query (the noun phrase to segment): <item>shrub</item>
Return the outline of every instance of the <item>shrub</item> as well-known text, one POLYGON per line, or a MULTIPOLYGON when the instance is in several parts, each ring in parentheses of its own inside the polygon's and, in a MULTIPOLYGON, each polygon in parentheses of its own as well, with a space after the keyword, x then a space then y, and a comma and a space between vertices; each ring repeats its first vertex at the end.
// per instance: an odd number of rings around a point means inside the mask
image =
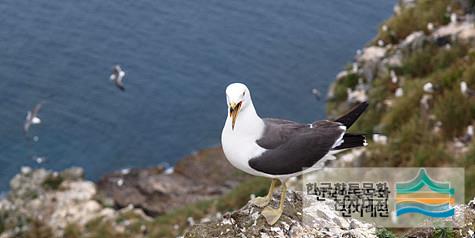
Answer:
MULTIPOLYGON (((388 26, 388 31, 380 31, 377 36, 375 42, 378 40, 382 40, 387 43, 395 44, 402 40, 411 33, 417 31, 423 31, 428 32, 427 25, 430 22, 437 26, 445 24, 449 22, 449 19, 446 13, 447 6, 453 1, 447 0, 439 0, 435 1, 429 0, 416 1, 416 6, 411 8, 404 8, 399 15, 396 15, 388 20, 384 24, 388 26)), ((453 4, 452 8, 457 8, 457 6, 453 4)))
POLYGON ((460 135, 464 131, 466 127, 471 121, 474 117, 474 107, 466 97, 462 95, 459 89, 454 89, 449 91, 445 91, 444 94, 437 98, 436 98, 433 111, 437 119, 441 121, 444 135, 447 140, 452 140, 456 136, 460 135))
POLYGON ((419 49, 404 60, 402 68, 402 72, 406 75, 413 77, 423 77, 433 73, 439 70, 444 69, 450 66, 467 53, 467 46, 460 44, 455 44, 449 49, 441 48, 433 44, 432 44, 422 47, 424 48, 419 49))
POLYGON ((43 182, 43 187, 46 189, 57 190, 63 181, 64 180, 60 175, 56 175, 50 174, 43 182))
POLYGON ((393 105, 391 109, 383 116, 382 121, 383 126, 386 132, 390 133, 403 127, 413 116, 418 117, 420 113, 419 101, 422 95, 422 82, 414 81, 406 81, 406 87, 404 87, 405 94, 403 97, 394 99, 393 105))
POLYGON ((385 228, 378 228, 376 232, 376 236, 379 238, 396 238, 396 235, 394 234, 390 231, 385 228))
POLYGON ((68 224, 65 228, 63 237, 66 238, 80 238, 82 233, 78 225, 76 224, 68 224))

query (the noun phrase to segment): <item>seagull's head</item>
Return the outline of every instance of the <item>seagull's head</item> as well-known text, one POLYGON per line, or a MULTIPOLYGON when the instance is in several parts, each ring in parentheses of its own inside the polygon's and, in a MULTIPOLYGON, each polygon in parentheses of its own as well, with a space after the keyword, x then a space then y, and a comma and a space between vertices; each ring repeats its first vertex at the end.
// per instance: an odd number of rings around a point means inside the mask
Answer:
POLYGON ((244 111, 247 107, 247 106, 251 104, 251 99, 249 90, 246 85, 245 85, 241 83, 231 83, 226 89, 226 96, 229 113, 229 117, 231 118, 232 122, 232 129, 234 129, 237 117, 239 113, 239 112, 244 111))

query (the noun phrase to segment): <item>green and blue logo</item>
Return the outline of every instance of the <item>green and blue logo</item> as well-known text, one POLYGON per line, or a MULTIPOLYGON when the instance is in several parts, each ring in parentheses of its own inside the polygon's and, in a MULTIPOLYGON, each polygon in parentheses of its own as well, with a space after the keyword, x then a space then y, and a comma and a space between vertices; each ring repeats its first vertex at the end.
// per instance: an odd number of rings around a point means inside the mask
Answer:
POLYGON ((450 186, 450 183, 439 182, 431 179, 424 168, 420 168, 417 176, 411 180, 407 182, 396 183, 396 215, 399 216, 412 213, 438 218, 445 218, 454 216, 455 211, 454 207, 455 201, 454 197, 455 189, 450 186))

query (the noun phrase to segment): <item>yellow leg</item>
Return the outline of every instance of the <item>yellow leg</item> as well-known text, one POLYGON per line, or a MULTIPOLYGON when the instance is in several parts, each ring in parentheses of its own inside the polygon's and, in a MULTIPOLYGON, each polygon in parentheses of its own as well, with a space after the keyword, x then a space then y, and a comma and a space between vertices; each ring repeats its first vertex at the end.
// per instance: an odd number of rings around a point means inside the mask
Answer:
POLYGON ((251 200, 250 202, 254 205, 261 208, 267 206, 271 200, 275 187, 278 181, 278 180, 273 179, 270 186, 268 193, 265 197, 257 197, 251 200))
POLYGON ((281 192, 281 196, 278 208, 276 209, 269 207, 264 208, 262 212, 262 214, 265 218, 268 224, 271 225, 275 224, 279 219, 283 212, 283 209, 286 196, 287 188, 285 182, 283 182, 282 185, 281 192))

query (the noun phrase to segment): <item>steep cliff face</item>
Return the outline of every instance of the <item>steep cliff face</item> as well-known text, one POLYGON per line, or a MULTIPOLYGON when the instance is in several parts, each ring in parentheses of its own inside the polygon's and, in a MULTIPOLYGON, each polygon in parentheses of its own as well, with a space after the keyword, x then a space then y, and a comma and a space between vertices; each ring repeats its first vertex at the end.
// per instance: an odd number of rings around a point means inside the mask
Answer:
POLYGON ((382 133, 374 135, 365 151, 354 161, 354 165, 365 166, 454 166, 466 168, 466 190, 467 200, 475 196, 475 144, 473 139, 475 120, 475 99, 473 94, 475 87, 475 33, 472 1, 458 1, 446 0, 436 1, 421 0, 417 1, 403 1, 395 7, 395 15, 382 24, 376 38, 365 48, 358 50, 353 63, 339 74, 329 93, 328 113, 335 116, 360 101, 368 101, 370 105, 367 111, 351 130, 369 133, 382 133))
MULTIPOLYGON (((475 143, 473 139, 475 115, 475 21, 472 1, 459 1, 445 0, 437 1, 423 0, 401 1, 396 5, 394 15, 380 26, 380 32, 368 46, 358 51, 353 62, 343 71, 339 73, 328 94, 328 115, 339 115, 359 102, 368 101, 370 105, 369 109, 351 130, 376 134, 371 139, 368 147, 362 150, 352 151, 341 156, 341 160, 354 166, 457 166, 466 168, 466 201, 472 199, 475 194, 475 143)), ((359 223, 361 227, 365 227, 365 232, 360 232, 357 226, 345 226, 353 223, 332 213, 327 214, 323 211, 332 211, 331 207, 321 203, 315 207, 322 219, 321 226, 307 226, 301 219, 298 193, 293 193, 292 199, 287 203, 283 218, 273 227, 267 225, 259 214, 260 209, 247 205, 241 209, 225 215, 225 218, 193 226, 186 234, 186 237, 367 237, 395 237, 392 233, 384 229, 376 229, 367 224, 359 223)), ((444 229, 432 228, 400 231, 402 235, 410 237, 472 237, 475 229, 475 213, 471 205, 461 205, 456 208, 465 215, 465 226, 454 229, 444 229)))
POLYGON ((10 191, 0 199, 0 237, 69 237, 175 237, 181 235, 183 231, 197 222, 209 220, 207 213, 220 217, 220 211, 239 208, 247 202, 250 194, 261 193, 269 185, 267 180, 251 177, 236 170, 225 159, 221 148, 211 148, 199 151, 178 162, 174 168, 165 168, 161 166, 141 169, 126 169, 106 175, 97 183, 83 179, 82 168, 72 168, 60 172, 24 167, 11 181, 10 191))
POLYGON ((162 214, 181 207, 185 204, 190 204, 221 196, 227 193, 249 176, 239 172, 227 162, 221 148, 204 149, 179 161, 174 168, 169 168, 157 167, 153 168, 124 170, 106 175, 98 181, 98 190, 102 194, 113 199, 115 206, 121 208, 131 205, 142 209, 148 214, 154 216, 162 214))

